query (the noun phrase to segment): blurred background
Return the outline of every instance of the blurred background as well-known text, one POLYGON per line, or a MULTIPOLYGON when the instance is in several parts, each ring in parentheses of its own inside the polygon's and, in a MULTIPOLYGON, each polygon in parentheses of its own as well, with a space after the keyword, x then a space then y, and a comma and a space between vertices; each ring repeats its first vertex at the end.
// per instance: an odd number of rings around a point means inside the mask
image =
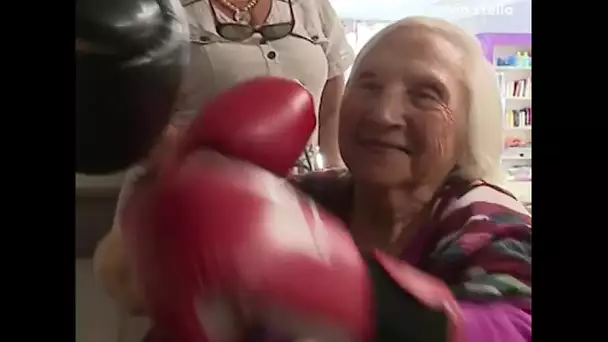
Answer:
MULTIPOLYGON (((522 1, 478 0, 330 0, 342 20, 350 42, 356 52, 378 31, 395 20, 414 15, 424 15, 443 18, 456 24, 478 37, 488 60, 496 67, 497 83, 503 95, 503 127, 504 147, 501 159, 504 175, 504 185, 531 208, 532 133, 531 84, 532 53, 531 46, 531 0, 522 1)), ((94 248, 101 237, 110 229, 115 205, 123 175, 118 174, 102 177, 76 176, 76 342, 139 342, 145 328, 145 321, 127 317, 117 309, 94 280, 91 259, 94 248)))

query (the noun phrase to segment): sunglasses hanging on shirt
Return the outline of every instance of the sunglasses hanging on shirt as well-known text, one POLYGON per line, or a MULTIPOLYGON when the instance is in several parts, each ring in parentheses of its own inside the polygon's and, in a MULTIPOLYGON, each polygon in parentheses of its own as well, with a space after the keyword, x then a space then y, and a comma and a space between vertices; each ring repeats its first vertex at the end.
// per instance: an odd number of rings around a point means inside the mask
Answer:
POLYGON ((220 0, 223 4, 234 12, 233 18, 238 23, 220 23, 214 5, 209 1, 214 20, 216 31, 221 37, 231 41, 239 42, 247 39, 258 33, 262 36, 264 41, 271 41, 280 39, 292 34, 295 24, 295 17, 291 0, 287 0, 290 12, 290 21, 285 23, 267 24, 255 27, 250 24, 251 17, 250 10, 257 5, 259 0, 251 0, 244 8, 239 8, 227 0, 220 0))

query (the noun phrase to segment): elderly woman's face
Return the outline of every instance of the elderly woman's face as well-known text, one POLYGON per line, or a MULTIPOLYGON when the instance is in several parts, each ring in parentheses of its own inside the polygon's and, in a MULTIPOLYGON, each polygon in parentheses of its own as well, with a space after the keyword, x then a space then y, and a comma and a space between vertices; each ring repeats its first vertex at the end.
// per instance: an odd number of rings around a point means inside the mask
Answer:
POLYGON ((441 181, 454 166, 458 151, 456 147, 466 119, 468 94, 463 81, 463 54, 452 43, 423 27, 405 27, 401 26, 385 33, 374 41, 358 62, 347 85, 341 109, 340 136, 340 146, 343 158, 357 180, 384 186, 403 184, 420 184, 429 181, 441 181))

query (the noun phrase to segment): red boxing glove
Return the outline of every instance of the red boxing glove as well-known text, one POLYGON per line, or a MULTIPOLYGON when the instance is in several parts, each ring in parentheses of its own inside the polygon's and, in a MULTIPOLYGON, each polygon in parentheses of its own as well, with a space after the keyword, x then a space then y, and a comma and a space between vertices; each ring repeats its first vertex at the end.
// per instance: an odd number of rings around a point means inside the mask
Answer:
POLYGON ((125 239, 136 243, 129 246, 134 251, 149 310, 158 329, 171 337, 171 342, 238 341, 245 337, 252 323, 265 326, 291 337, 347 337, 357 341, 367 341, 371 331, 372 298, 367 268, 356 247, 338 220, 323 212, 313 203, 297 194, 288 182, 250 164, 207 151, 199 153, 182 164, 178 173, 152 193, 142 194, 137 202, 145 203, 139 214, 132 215, 125 227, 131 227, 125 239))
MULTIPOLYGON (((314 203, 297 193, 287 181, 280 177, 286 173, 301 152, 314 125, 310 126, 312 102, 302 100, 295 84, 286 81, 293 91, 289 95, 308 105, 286 104, 292 97, 252 97, 266 112, 222 98, 214 103, 224 104, 231 110, 224 110, 218 105, 208 107, 219 112, 205 112, 195 122, 184 140, 182 161, 164 173, 156 185, 133 195, 124 212, 123 234, 144 289, 145 299, 157 330, 167 342, 239 342, 245 339, 251 327, 257 325, 269 327, 290 338, 312 338, 321 341, 447 341, 441 332, 430 337, 411 329, 432 321, 444 326, 428 328, 438 330, 457 322, 457 308, 449 291, 442 283, 409 266, 377 253, 367 258, 362 257, 341 222, 321 210, 314 203), (235 116, 241 118, 236 124, 242 135, 229 135, 227 122, 235 123, 235 116), (214 148, 188 155, 186 151, 195 151, 199 142, 214 148), (218 123, 226 136, 222 137, 207 125, 218 123), (278 138, 294 138, 300 143, 285 144, 278 138), (274 115, 286 115, 290 118, 280 119, 274 115)), ((254 92, 266 88, 253 86, 258 82, 266 85, 284 82, 272 79, 254 81, 241 85, 254 92)), ((244 94, 234 89, 229 94, 244 94)), ((445 337, 455 329, 446 329, 445 337)))
POLYGON ((295 81, 276 77, 261 77, 240 84, 226 91, 203 107, 201 114, 194 119, 186 133, 181 148, 184 155, 202 147, 212 149, 227 156, 251 162, 278 175, 286 176, 302 153, 316 125, 315 106, 311 95, 301 84, 295 81))

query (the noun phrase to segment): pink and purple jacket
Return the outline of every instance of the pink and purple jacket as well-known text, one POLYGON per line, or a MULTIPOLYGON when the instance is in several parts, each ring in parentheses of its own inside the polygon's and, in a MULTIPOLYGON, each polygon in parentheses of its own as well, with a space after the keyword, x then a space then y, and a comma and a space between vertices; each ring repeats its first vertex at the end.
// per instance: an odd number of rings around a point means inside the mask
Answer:
MULTIPOLYGON (((530 342, 531 336, 531 215, 519 201, 505 190, 483 181, 470 182, 457 178, 450 178, 434 198, 428 220, 402 256, 403 261, 444 281, 459 302, 464 320, 466 342, 530 342)), ((344 220, 348 224, 351 207, 353 190, 351 176, 345 171, 326 171, 306 175, 300 178, 294 178, 294 184, 331 212, 344 220)))

